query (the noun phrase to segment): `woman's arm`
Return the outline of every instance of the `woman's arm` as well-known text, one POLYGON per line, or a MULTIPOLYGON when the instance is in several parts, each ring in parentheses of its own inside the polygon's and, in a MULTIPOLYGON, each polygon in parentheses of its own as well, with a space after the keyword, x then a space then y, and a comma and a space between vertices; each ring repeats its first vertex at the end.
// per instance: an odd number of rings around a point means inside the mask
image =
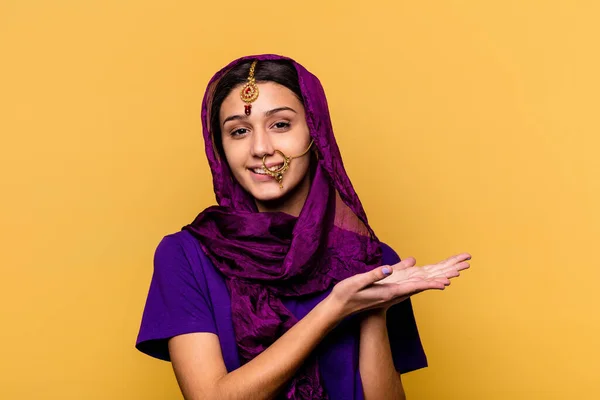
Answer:
POLYGON ((382 399, 405 400, 405 394, 400 375, 395 369, 392 357, 386 322, 386 315, 387 311, 384 308, 366 312, 361 322, 360 333, 359 367, 363 388, 365 400, 378 400, 382 399))
POLYGON ((169 349, 175 374, 186 400, 215 399, 272 399, 292 377, 303 362, 330 330, 334 328, 341 319, 340 310, 336 310, 330 298, 326 298, 268 348, 248 363, 230 373, 227 372, 222 356, 218 337, 210 333, 195 333, 174 337, 169 342, 169 349))
POLYGON ((339 282, 333 289, 331 293, 303 318, 258 356, 234 371, 227 373, 221 352, 218 337, 210 333, 195 333, 180 335, 169 340, 169 352, 177 379, 186 400, 271 399, 279 392, 327 333, 332 329, 345 317, 366 308, 380 307, 386 305, 389 301, 424 288, 433 288, 442 289, 446 283, 437 278, 417 284, 374 286, 373 283, 381 280, 391 273, 391 267, 383 266, 363 274, 359 274, 339 282))

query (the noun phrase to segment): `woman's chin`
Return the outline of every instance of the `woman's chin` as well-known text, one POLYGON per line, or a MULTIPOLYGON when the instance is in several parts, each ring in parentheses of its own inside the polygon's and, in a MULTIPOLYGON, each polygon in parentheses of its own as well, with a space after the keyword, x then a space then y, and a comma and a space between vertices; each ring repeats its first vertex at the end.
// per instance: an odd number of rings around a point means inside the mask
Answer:
POLYGON ((250 193, 255 199, 256 201, 263 202, 276 202, 279 200, 283 199, 285 195, 288 191, 285 187, 282 190, 276 182, 272 182, 272 183, 260 185, 260 187, 253 187, 250 193))
POLYGON ((306 174, 306 179, 298 179, 297 176, 290 175, 284 177, 281 188, 277 181, 271 177, 264 179, 261 175, 260 179, 244 179, 242 185, 247 192, 254 198, 260 211, 281 211, 293 214, 297 212, 296 205, 304 203, 310 187, 310 180, 306 174))

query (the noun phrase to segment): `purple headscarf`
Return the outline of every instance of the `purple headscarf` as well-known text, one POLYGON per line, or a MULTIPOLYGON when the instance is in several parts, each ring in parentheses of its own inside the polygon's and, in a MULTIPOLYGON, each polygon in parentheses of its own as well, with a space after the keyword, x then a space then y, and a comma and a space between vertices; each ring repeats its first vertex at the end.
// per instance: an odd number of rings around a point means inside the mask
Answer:
MULTIPOLYGON (((381 264, 381 252, 380 243, 369 225, 362 205, 345 171, 337 144, 335 140, 324 91, 318 79, 301 65, 286 57, 268 54, 243 57, 232 62, 215 74, 208 85, 202 105, 202 119, 206 153, 212 173, 214 189, 218 205, 207 208, 189 225, 185 226, 198 240, 204 252, 224 276, 231 298, 234 331, 242 363, 248 362, 259 354, 296 323, 297 319, 283 305, 281 298, 321 293, 343 279, 369 270, 381 264), (256 69, 260 69, 260 60, 288 60, 294 66, 297 72, 310 133, 319 155, 308 196, 299 216, 295 217, 281 212, 258 212, 253 198, 235 180, 224 158, 217 153, 210 124, 210 110, 216 84, 230 69, 241 63, 259 59, 256 69)), ((287 399, 327 399, 320 378, 316 360, 311 356, 291 381, 285 393, 287 399)))

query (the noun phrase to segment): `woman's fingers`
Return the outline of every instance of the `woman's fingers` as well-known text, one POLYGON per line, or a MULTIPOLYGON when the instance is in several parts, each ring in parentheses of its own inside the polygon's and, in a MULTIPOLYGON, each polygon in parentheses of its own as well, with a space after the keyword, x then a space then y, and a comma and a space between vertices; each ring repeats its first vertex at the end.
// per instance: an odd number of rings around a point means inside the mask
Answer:
POLYGON ((431 276, 437 276, 456 277, 460 276, 460 271, 470 268, 470 263, 463 261, 457 264, 452 264, 448 266, 444 266, 440 265, 439 268, 429 270, 431 276))
POLYGON ((413 295, 420 292, 433 289, 442 290, 449 284, 449 280, 444 278, 445 279, 423 279, 405 282, 397 284, 396 295, 397 297, 404 296, 408 296, 413 295))
POLYGON ((392 283, 399 284, 408 280, 413 279, 455 278, 460 276, 460 271, 470 268, 468 261, 463 261, 456 264, 451 264, 447 265, 442 263, 420 267, 412 267, 399 270, 395 270, 393 274, 382 280, 377 282, 379 284, 383 284, 392 283))
POLYGON ((471 259, 471 255, 468 253, 462 253, 455 255, 448 258, 438 263, 438 265, 441 264, 445 266, 449 266, 455 264, 471 259))
POLYGON ((445 277, 425 278, 421 278, 415 277, 396 283, 385 285, 389 287, 396 287, 393 289, 396 297, 401 296, 409 296, 430 289, 437 289, 441 290, 450 284, 450 279, 445 277))
POLYGON ((467 261, 471 259, 470 253, 462 253, 457 255, 452 256, 438 263, 433 265, 429 265, 422 267, 428 276, 440 276, 455 277, 460 276, 459 271, 470 268, 470 265, 467 261))
POLYGON ((417 260, 413 257, 408 257, 403 260, 397 263, 392 266, 395 271, 409 268, 415 266, 417 260))

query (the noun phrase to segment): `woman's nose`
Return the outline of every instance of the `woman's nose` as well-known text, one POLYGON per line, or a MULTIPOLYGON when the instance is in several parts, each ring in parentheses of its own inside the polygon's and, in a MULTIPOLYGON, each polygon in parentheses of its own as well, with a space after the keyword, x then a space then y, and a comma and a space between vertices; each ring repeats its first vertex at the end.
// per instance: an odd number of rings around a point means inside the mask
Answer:
POLYGON ((270 138, 268 134, 265 130, 261 129, 257 129, 252 136, 252 145, 251 151, 252 155, 256 157, 261 158, 265 155, 274 155, 274 148, 271 142, 270 138))

